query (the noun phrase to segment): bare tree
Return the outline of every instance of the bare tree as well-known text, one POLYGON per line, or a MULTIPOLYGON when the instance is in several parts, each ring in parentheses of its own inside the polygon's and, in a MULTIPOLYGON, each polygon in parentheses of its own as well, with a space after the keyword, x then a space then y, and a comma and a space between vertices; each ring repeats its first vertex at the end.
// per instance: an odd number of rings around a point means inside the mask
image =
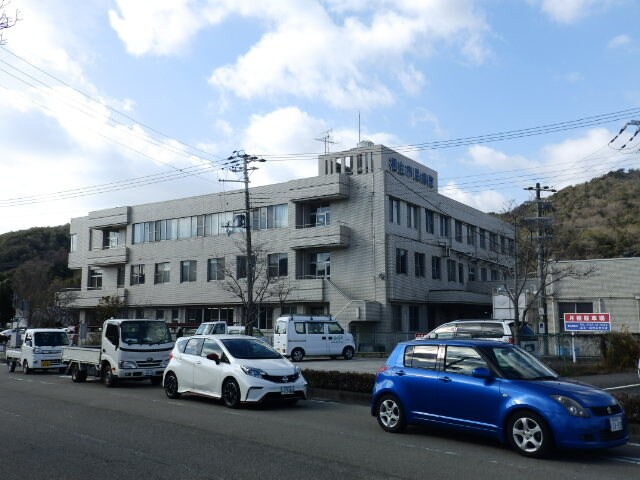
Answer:
POLYGON ((224 271, 225 280, 221 283, 221 288, 240 300, 243 310, 242 323, 245 327, 245 334, 251 335, 256 322, 260 307, 266 302, 273 303, 278 302, 282 304, 292 290, 288 277, 280 272, 269 271, 269 256, 263 245, 254 243, 252 247, 252 258, 248 260, 247 255, 246 241, 242 232, 234 242, 239 254, 235 265, 225 264, 224 271), (248 280, 247 275, 250 270, 253 282, 252 302, 249 302, 247 291, 248 280), (259 307, 252 312, 248 312, 250 303, 259 307), (247 261, 252 261, 252 269, 247 269, 247 261))
POLYGON ((513 246, 504 251, 501 246, 492 249, 497 256, 507 255, 512 257, 512 261, 498 261, 503 271, 503 287, 514 309, 514 343, 519 344, 521 330, 529 312, 544 300, 546 290, 552 285, 564 279, 585 277, 595 274, 597 270, 594 266, 578 266, 570 263, 559 266, 554 258, 553 239, 551 222, 532 215, 530 209, 524 208, 509 208, 502 214, 502 218, 513 227, 513 246), (520 308, 520 298, 525 298, 523 309, 520 308))
POLYGON ((118 318, 126 309, 125 303, 117 296, 104 296, 99 301, 95 309, 95 313, 96 319, 100 324, 110 318, 118 318))
POLYGON ((6 9, 11 2, 6 0, 0 0, 0 45, 4 45, 6 43, 3 37, 3 31, 14 26, 19 19, 19 11, 16 9, 15 16, 11 17, 11 16, 7 14, 6 9))

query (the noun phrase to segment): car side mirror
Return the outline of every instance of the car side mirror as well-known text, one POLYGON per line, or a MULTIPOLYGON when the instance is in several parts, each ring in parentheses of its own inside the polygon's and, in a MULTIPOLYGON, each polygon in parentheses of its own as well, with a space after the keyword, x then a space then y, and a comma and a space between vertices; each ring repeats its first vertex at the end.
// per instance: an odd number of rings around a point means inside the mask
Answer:
POLYGON ((207 360, 211 360, 215 362, 217 366, 220 362, 220 357, 215 353, 211 353, 206 356, 207 360))
POLYGON ((478 367, 472 370, 472 376, 476 378, 487 379, 492 377, 492 375, 490 371, 485 367, 478 367))

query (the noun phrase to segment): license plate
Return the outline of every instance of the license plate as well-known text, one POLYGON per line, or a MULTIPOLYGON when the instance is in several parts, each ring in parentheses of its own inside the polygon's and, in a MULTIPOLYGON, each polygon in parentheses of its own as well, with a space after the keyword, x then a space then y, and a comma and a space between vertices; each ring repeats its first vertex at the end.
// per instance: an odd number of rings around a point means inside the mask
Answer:
POLYGON ((154 374, 154 370, 145 370, 144 373, 145 376, 153 376, 154 374))
POLYGON ((41 364, 42 367, 49 367, 51 364, 51 362, 49 361, 42 361, 41 364))
POLYGON ((287 386, 282 386, 281 389, 281 394, 286 395, 294 394, 294 387, 291 385, 287 386))
POLYGON ((622 417, 617 416, 619 417, 613 417, 609 419, 610 427, 610 431, 615 432, 615 431, 619 431, 623 429, 623 426, 622 417))

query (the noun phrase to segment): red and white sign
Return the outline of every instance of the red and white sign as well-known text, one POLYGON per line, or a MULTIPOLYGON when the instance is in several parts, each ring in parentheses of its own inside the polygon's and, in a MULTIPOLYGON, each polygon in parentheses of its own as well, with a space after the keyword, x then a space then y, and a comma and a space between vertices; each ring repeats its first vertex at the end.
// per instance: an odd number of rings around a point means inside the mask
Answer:
POLYGON ((611 331, 610 313, 564 313, 565 331, 611 331))

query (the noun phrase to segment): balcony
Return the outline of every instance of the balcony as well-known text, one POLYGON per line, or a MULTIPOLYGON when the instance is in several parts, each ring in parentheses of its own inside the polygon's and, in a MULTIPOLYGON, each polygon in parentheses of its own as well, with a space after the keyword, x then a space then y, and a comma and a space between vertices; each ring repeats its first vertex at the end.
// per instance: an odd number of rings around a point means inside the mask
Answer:
POLYGON ((92 250, 87 253, 87 260, 90 265, 101 266, 106 266, 123 264, 127 263, 128 253, 128 248, 125 246, 119 246, 114 248, 105 248, 92 250))
POLYGON ((293 231, 291 235, 290 242, 291 248, 296 249, 302 249, 323 248, 327 249, 344 248, 349 247, 351 233, 350 228, 345 225, 338 224, 334 225, 328 225, 316 227, 302 228, 298 228, 293 231))
POLYGON ((130 207, 117 207, 113 208, 89 212, 87 224, 91 228, 101 228, 117 226, 125 226, 128 224, 130 213, 130 207))
POLYGON ((287 301, 307 302, 321 302, 325 301, 324 294, 324 278, 297 278, 294 285, 296 287, 292 289, 291 293, 287 299, 287 301))
POLYGON ((326 175, 297 180, 294 184, 296 188, 291 188, 291 198, 293 202, 302 202, 328 200, 339 200, 348 198, 350 194, 350 176, 343 174, 333 174, 331 175, 326 175))
POLYGON ((85 308, 96 307, 101 299, 106 296, 115 297, 119 298, 122 303, 125 304, 127 297, 127 290, 124 288, 103 288, 101 289, 89 289, 85 290, 75 289, 64 289, 64 291, 58 293, 58 295, 64 295, 70 303, 70 306, 74 308, 85 308))

